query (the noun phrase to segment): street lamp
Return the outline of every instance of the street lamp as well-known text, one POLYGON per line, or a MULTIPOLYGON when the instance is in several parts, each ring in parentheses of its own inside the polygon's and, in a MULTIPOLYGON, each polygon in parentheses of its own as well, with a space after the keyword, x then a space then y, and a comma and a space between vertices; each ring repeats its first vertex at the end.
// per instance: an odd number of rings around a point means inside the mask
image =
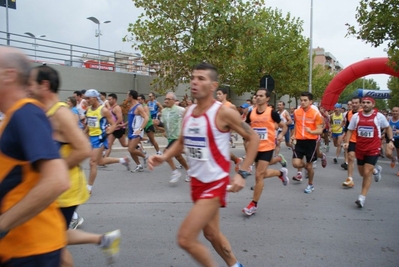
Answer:
POLYGON ((36 36, 33 34, 29 32, 25 32, 24 34, 29 36, 30 37, 34 39, 34 43, 32 45, 34 48, 35 62, 36 60, 36 52, 38 44, 37 43, 37 38, 42 38, 46 37, 46 35, 42 35, 36 36))
POLYGON ((312 93, 312 78, 313 60, 313 20, 313 0, 311 0, 310 13, 310 29, 309 48, 309 85, 308 92, 312 93))
POLYGON ((101 61, 100 56, 100 36, 102 35, 100 27, 100 24, 105 23, 103 24, 109 23, 112 21, 108 20, 100 22, 97 18, 93 17, 88 17, 87 19, 92 21, 94 23, 98 25, 98 28, 95 33, 95 37, 98 37, 98 69, 100 70, 101 61))

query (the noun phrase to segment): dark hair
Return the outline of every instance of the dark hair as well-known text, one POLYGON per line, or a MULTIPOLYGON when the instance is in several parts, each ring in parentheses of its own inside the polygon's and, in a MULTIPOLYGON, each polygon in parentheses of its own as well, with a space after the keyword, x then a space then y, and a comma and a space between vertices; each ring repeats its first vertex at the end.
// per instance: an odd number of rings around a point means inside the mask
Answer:
POLYGON ((218 81, 218 72, 216 68, 216 67, 211 64, 204 62, 202 62, 194 67, 193 70, 209 70, 210 73, 209 77, 210 77, 212 81, 218 81))
POLYGON ((227 88, 221 87, 217 89, 217 93, 219 91, 221 91, 223 95, 227 95, 228 93, 227 88))
POLYGON ((110 97, 117 100, 117 95, 115 93, 111 93, 107 95, 109 96, 107 97, 110 97))
POLYGON ((80 91, 74 91, 74 95, 75 93, 76 95, 81 97, 82 96, 82 92, 80 91))
POLYGON ((107 97, 107 93, 105 92, 101 92, 99 93, 105 97, 107 97))
POLYGON ((49 82, 50 86, 50 91, 54 93, 57 93, 59 88, 60 82, 59 76, 57 71, 54 69, 50 67, 45 65, 41 65, 33 68, 35 70, 37 70, 36 81, 38 84, 42 84, 45 80, 49 82))
POLYGON ((82 95, 84 95, 85 94, 87 90, 83 89, 84 90, 81 90, 82 95))
POLYGON ((77 102, 75 98, 75 97, 71 96, 67 98, 72 104, 74 108, 77 104, 77 102))
POLYGON ((137 100, 138 94, 138 92, 134 90, 129 90, 129 94, 133 99, 137 100))
POLYGON ((279 101, 280 104, 281 102, 283 106, 285 106, 285 102, 283 101, 279 101))
POLYGON ((156 94, 154 92, 150 92, 149 95, 153 95, 154 97, 155 98, 156 98, 156 94))
POLYGON ((144 100, 145 100, 145 98, 144 94, 139 94, 139 97, 144 100))
POLYGON ((313 100, 313 94, 307 91, 303 92, 299 95, 301 96, 306 97, 308 97, 309 100, 313 100))
POLYGON ((362 100, 362 98, 358 96, 353 96, 355 97, 352 97, 351 101, 356 100, 354 99, 358 99, 360 103, 362 100))
POLYGON ((271 95, 270 91, 265 88, 259 88, 258 91, 261 90, 265 91, 266 97, 269 98, 271 97, 271 95))

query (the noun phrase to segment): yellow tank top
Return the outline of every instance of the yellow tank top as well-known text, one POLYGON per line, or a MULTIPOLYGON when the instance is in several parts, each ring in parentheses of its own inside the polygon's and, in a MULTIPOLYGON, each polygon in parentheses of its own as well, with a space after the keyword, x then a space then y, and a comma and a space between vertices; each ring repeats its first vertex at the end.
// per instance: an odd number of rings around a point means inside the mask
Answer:
POLYGON ((88 130, 89 136, 98 136, 102 135, 105 131, 106 123, 106 119, 102 116, 102 112, 103 104, 96 109, 97 110, 92 110, 91 106, 87 111, 86 114, 88 130))
MULTIPOLYGON (((61 195, 57 200, 58 203, 61 208, 75 206, 80 205, 86 202, 89 198, 89 193, 86 187, 87 183, 85 175, 80 165, 74 167, 69 170, 70 184, 71 184, 70 188, 61 195)), ((59 151, 62 158, 66 158, 71 152, 72 148, 68 143, 64 143, 55 141, 57 146, 59 147, 59 151)), ((67 104, 62 102, 58 102, 49 109, 46 113, 47 117, 51 117, 61 107, 67 107, 69 108, 67 104)))
POLYGON ((342 133, 343 130, 342 125, 343 120, 343 116, 342 114, 338 115, 335 115, 335 113, 333 113, 332 117, 331 132, 337 134, 342 133))

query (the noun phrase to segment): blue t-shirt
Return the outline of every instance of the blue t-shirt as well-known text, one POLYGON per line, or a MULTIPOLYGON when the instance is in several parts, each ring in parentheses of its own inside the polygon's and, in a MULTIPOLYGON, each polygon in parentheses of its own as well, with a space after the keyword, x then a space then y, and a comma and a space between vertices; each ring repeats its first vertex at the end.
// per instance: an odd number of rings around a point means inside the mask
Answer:
POLYGON ((396 130, 399 130, 399 120, 395 122, 391 121, 393 120, 391 119, 390 118, 389 123, 392 129, 394 139, 399 139, 399 134, 396 134, 396 130))
MULTIPOLYGON (((61 158, 52 137, 52 129, 44 111, 34 104, 28 103, 13 113, 0 138, 0 152, 10 158, 16 160, 28 162, 35 168, 36 163, 41 160, 51 160, 61 158)), ((24 174, 21 166, 16 165, 6 173, 2 173, 3 177, 0 177, 0 204, 3 197, 14 188, 23 182, 24 174)), ((2 162, 3 157, 0 157, 0 164, 10 164, 10 162, 2 162)))
POLYGON ((15 112, 6 126, 0 139, 0 149, 2 153, 12 158, 24 161, 28 161, 34 164, 39 160, 46 160, 60 158, 56 145, 54 143, 52 136, 52 128, 50 123, 43 110, 33 104, 28 103, 15 112))
POLYGON ((157 100, 153 100, 155 101, 149 101, 147 104, 148 107, 150 111, 151 116, 152 115, 156 115, 158 113, 158 109, 157 100))
POLYGON ((71 110, 74 114, 78 115, 78 125, 80 129, 84 129, 82 128, 84 127, 82 121, 81 123, 79 112, 77 108, 78 107, 72 107, 71 110))

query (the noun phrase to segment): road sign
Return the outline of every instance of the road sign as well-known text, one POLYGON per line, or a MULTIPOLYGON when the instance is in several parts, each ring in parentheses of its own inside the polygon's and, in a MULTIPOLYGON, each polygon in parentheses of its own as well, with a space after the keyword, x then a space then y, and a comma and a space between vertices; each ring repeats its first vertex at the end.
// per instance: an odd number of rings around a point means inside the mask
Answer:
POLYGON ((274 90, 275 86, 275 82, 272 76, 270 75, 264 75, 260 80, 260 88, 265 88, 269 91, 272 92, 274 90))

